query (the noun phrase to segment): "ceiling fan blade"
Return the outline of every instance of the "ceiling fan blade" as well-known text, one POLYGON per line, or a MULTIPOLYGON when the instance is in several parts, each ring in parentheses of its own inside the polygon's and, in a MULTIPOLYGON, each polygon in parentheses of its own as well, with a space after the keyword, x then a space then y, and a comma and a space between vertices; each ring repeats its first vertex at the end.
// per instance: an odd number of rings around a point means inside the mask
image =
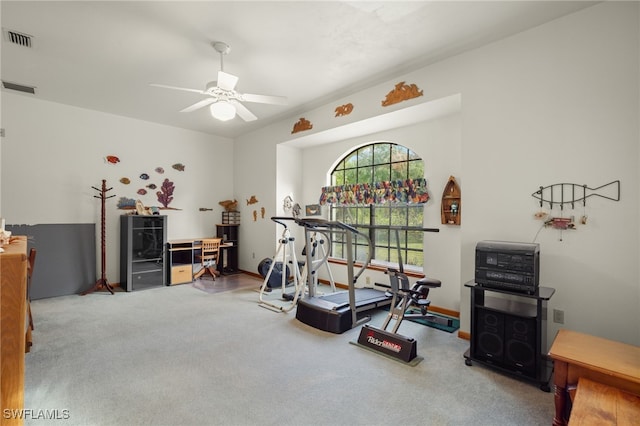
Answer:
POLYGON ((243 94, 242 96, 243 100, 249 102, 270 104, 281 105, 287 105, 288 101, 286 97, 280 96, 259 95, 255 94, 243 94))
POLYGON ((257 117, 243 105, 239 102, 237 101, 231 101, 232 104, 236 107, 236 111, 237 115, 241 117, 244 121, 253 121, 257 120, 257 117))
POLYGON ((217 86, 221 89, 230 91, 234 89, 238 81, 238 77, 231 74, 226 73, 222 71, 218 72, 217 86))
POLYGON ((176 90, 185 91, 201 94, 205 94, 204 90, 185 88, 167 85, 160 84, 150 83, 150 86, 164 88, 176 90))
POLYGON ((211 97, 209 97, 198 102, 181 110, 180 112, 191 112, 211 104, 215 102, 216 100, 215 98, 211 97))

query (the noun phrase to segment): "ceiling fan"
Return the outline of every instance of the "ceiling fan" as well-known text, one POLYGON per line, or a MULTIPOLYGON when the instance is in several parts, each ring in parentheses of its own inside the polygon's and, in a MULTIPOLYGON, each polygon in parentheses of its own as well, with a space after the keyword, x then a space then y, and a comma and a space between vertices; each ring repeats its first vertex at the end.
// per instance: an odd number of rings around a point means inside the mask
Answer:
POLYGON ((230 52, 230 46, 223 42, 213 42, 212 44, 215 50, 220 53, 221 70, 218 72, 217 81, 208 82, 204 90, 185 88, 159 84, 151 84, 151 86, 191 92, 209 96, 208 97, 189 106, 179 112, 191 112, 197 110, 206 106, 210 106, 210 110, 213 117, 222 121, 226 121, 231 119, 238 115, 245 121, 253 121, 258 118, 248 109, 241 102, 249 102, 280 105, 287 105, 287 97, 251 94, 243 94, 236 91, 235 87, 238 81, 238 77, 223 71, 223 56, 230 52))

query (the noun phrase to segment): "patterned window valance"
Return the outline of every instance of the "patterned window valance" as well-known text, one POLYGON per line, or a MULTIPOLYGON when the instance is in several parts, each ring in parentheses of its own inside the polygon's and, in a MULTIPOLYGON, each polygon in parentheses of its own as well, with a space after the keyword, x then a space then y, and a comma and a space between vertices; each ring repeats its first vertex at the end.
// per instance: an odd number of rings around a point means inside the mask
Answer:
POLYGON ((362 183, 364 184, 348 184, 336 186, 327 186, 322 188, 319 204, 323 205, 327 204, 344 205, 369 204, 382 204, 391 202, 420 204, 428 202, 429 196, 427 189, 427 182, 425 178, 414 179, 378 182, 374 184, 362 183))

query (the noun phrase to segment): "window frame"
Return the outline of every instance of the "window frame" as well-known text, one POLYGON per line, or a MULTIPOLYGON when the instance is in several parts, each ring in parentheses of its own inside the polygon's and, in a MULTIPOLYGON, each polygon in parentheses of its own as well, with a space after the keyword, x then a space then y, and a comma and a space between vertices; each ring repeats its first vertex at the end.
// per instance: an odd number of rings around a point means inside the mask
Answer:
MULTIPOLYGON (((384 181, 424 178, 424 160, 407 147, 393 142, 383 141, 360 146, 342 156, 330 173, 331 186, 368 183, 372 185, 381 177, 385 177, 384 181), (365 182, 359 180, 369 175, 369 180, 365 182), (351 180, 356 177, 356 181, 351 180)), ((404 224, 395 223, 394 226, 412 226, 422 228, 424 217, 424 204, 402 203, 330 205, 329 220, 337 220, 353 226, 367 235, 371 239, 374 249, 371 264, 383 268, 398 265, 397 245, 395 238, 395 230, 377 230, 370 227, 377 225, 383 220, 385 225, 391 225, 393 218, 404 217, 404 224), (415 221, 410 223, 411 216, 420 219, 415 221), (379 255, 383 252, 387 252, 384 257, 379 255), (344 216, 349 216, 349 221, 344 216)), ((396 234, 400 237, 403 266, 409 271, 422 272, 424 264, 424 237, 422 231, 401 230, 396 234), (414 264, 410 262, 409 254, 419 261, 414 264)), ((332 235, 333 244, 331 256, 332 260, 339 262, 345 259, 344 253, 345 243, 338 234, 332 235)), ((355 249, 354 258, 356 262, 365 260, 368 249, 367 241, 359 237, 354 243, 355 249)))

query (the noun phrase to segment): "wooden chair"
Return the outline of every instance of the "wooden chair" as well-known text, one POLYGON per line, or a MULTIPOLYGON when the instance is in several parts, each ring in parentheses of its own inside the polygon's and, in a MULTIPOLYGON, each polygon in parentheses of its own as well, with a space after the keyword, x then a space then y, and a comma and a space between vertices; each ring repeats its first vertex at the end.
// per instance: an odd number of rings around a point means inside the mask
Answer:
POLYGON ((212 239, 203 239, 202 242, 201 253, 196 256, 200 261, 202 268, 194 275, 194 279, 199 278, 205 274, 211 275, 215 281, 215 276, 221 274, 215 269, 218 262, 218 257, 220 250, 221 238, 214 238, 212 239))
POLYGON ((29 327, 34 331, 34 326, 33 322, 30 301, 31 303, 30 291, 35 262, 36 254, 36 249, 31 247, 29 254, 28 262, 27 267, 27 292, 26 296, 27 302, 27 311, 29 319, 29 327))

